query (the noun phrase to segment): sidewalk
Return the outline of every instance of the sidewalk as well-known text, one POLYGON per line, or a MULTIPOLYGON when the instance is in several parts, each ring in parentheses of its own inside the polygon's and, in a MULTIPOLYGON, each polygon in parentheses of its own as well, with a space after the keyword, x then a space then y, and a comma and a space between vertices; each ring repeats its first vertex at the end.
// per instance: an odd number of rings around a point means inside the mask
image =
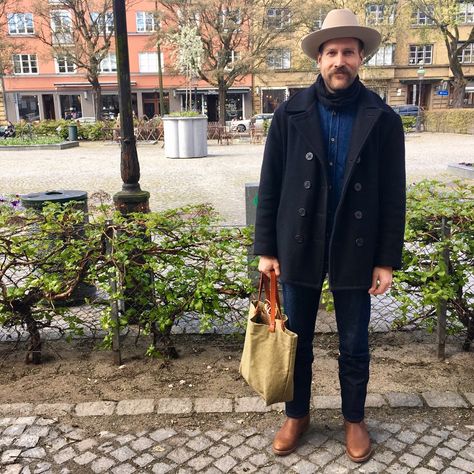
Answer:
POLYGON ((251 473, 255 472, 282 473, 409 473, 424 474, 441 472, 449 474, 474 472, 474 394, 470 393, 429 392, 422 394, 371 394, 367 399, 369 428, 376 452, 371 460, 361 466, 352 462, 345 456, 338 397, 314 397, 313 423, 296 452, 287 457, 276 457, 271 450, 272 438, 283 417, 278 406, 266 408, 257 397, 231 399, 187 398, 123 400, 119 402, 102 401, 76 404, 20 404, 0 405, 0 434, 1 472, 6 474, 67 473, 107 473, 120 474, 143 473, 251 473))

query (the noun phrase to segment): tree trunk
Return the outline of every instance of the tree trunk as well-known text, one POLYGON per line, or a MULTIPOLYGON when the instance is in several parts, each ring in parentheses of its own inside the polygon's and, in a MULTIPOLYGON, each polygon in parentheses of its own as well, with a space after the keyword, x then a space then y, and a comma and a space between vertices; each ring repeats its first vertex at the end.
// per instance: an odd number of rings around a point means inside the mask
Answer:
POLYGON ((462 108, 464 105, 464 101, 466 84, 466 80, 463 78, 459 78, 455 77, 453 81, 453 86, 452 101, 451 106, 454 108, 462 108))
POLYGON ((30 336, 30 343, 26 358, 26 363, 41 364, 41 348, 42 350, 41 336, 35 319, 30 314, 26 318, 27 329, 30 336))
POLYGON ((219 105, 219 121, 220 125, 225 126, 226 116, 226 99, 227 89, 226 85, 223 81, 219 81, 218 85, 219 105))
POLYGON ((98 120, 102 120, 102 109, 101 90, 101 86, 98 78, 94 78, 96 79, 91 79, 90 82, 92 86, 94 103, 94 109, 95 119, 98 120))

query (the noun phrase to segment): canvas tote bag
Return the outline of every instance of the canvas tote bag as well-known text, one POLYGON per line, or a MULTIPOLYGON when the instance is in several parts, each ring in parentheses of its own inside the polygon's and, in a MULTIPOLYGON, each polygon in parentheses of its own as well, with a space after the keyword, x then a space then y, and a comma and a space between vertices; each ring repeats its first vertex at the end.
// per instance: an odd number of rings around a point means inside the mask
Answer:
POLYGON ((240 366, 240 373, 250 386, 263 397, 267 406, 274 403, 293 400, 293 378, 297 339, 297 335, 286 328, 287 317, 281 313, 277 285, 277 279, 275 274, 272 270, 270 279, 262 273, 260 279, 258 300, 251 301, 243 351, 240 366), (261 301, 262 286, 265 287, 266 301, 261 301))

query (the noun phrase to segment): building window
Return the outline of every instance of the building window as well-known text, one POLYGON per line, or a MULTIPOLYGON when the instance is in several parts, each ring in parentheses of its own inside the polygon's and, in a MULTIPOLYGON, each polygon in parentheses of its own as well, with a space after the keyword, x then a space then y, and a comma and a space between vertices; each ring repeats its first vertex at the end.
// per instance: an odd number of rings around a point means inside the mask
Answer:
POLYGON ((29 122, 37 120, 40 118, 39 111, 38 96, 34 95, 25 95, 19 94, 18 101, 18 105, 19 119, 25 120, 29 122))
POLYGON ((389 25, 394 23, 394 12, 392 7, 390 12, 386 11, 386 5, 382 4, 368 4, 366 7, 366 25, 378 25, 388 21, 389 25))
POLYGON ((159 26, 159 22, 154 12, 136 12, 136 24, 137 32, 152 32, 157 31, 159 26))
POLYGON ((291 66, 291 54, 290 50, 284 49, 274 49, 270 50, 267 56, 267 66, 272 69, 289 69, 291 66))
MULTIPOLYGON (((458 59, 460 63, 467 64, 473 64, 474 62, 474 43, 468 43, 462 51, 460 55, 458 55, 458 59)), ((460 46, 459 44, 458 47, 460 46)))
POLYGON ((36 54, 14 54, 13 57, 14 74, 20 75, 21 74, 38 74, 38 67, 37 58, 36 54))
POLYGON ((53 39, 54 44, 72 44, 72 22, 70 12, 63 10, 56 10, 51 12, 51 28, 53 39))
POLYGON ((90 14, 92 22, 95 24, 100 31, 105 31, 105 33, 109 34, 113 33, 114 29, 114 20, 112 12, 104 12, 100 13, 94 12, 90 14))
POLYGON ((61 117, 68 120, 73 119, 80 118, 82 115, 82 109, 80 97, 79 95, 60 95, 60 101, 61 117))
POLYGON ((262 113, 273 113, 280 104, 287 99, 287 93, 286 89, 262 89, 262 113))
POLYGON ((13 35, 22 34, 34 34, 33 14, 29 13, 12 13, 7 15, 8 21, 8 28, 9 34, 13 35))
POLYGON ((56 62, 56 69, 58 73, 63 74, 71 73, 75 73, 76 68, 74 63, 71 59, 64 55, 59 55, 55 58, 56 62))
POLYGON ((115 72, 117 71, 116 60, 116 54, 114 53, 108 53, 101 62, 100 65, 100 71, 106 73, 115 72))
POLYGON ((433 45, 410 45, 409 50, 409 65, 432 64, 432 57, 433 45))
POLYGON ((267 25, 270 29, 283 29, 291 24, 290 11, 288 8, 268 8, 266 17, 267 25))
POLYGON ((473 24, 474 22, 474 3, 470 2, 462 2, 462 0, 459 4, 458 21, 463 24, 473 24))
POLYGON ((240 31, 240 26, 242 22, 240 9, 228 10, 224 8, 224 9, 220 11, 219 16, 220 26, 224 32, 232 31, 230 32, 240 31))
POLYGON ((412 19, 412 24, 417 26, 432 25, 434 24, 433 17, 434 13, 434 9, 433 5, 427 5, 423 10, 419 9, 413 10, 412 19))
POLYGON ((317 8, 316 6, 315 11, 315 15, 313 25, 313 30, 317 30, 321 29, 323 23, 326 16, 328 12, 326 8, 317 8))
MULTIPOLYGON (((139 72, 144 73, 158 73, 158 54, 155 52, 145 52, 143 53, 139 53, 139 72)), ((163 71, 163 54, 161 54, 161 66, 163 71)))
POLYGON ((394 51, 395 44, 385 45, 380 47, 377 51, 370 59, 367 63, 367 66, 384 66, 393 65, 394 51))

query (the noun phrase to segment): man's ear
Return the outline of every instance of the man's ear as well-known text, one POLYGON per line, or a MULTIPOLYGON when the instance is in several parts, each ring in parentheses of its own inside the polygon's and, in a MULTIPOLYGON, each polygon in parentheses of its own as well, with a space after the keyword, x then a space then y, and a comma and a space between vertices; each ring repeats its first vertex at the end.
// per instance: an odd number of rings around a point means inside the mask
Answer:
POLYGON ((321 59, 321 55, 322 57, 321 53, 318 53, 317 57, 316 58, 317 63, 319 66, 321 59))

